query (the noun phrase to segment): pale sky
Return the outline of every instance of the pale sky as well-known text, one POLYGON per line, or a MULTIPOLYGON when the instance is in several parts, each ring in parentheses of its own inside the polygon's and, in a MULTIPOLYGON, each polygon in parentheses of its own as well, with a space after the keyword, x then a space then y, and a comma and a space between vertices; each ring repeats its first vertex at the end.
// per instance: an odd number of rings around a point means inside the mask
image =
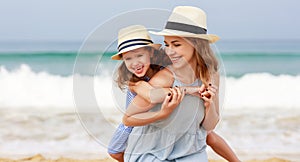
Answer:
MULTIPOLYGON (((86 36, 98 26, 112 19, 113 17, 122 13, 138 9, 151 8, 172 10, 175 6, 182 5, 190 5, 199 7, 206 11, 208 24, 208 32, 219 35, 223 39, 300 39, 300 22, 299 20, 300 12, 299 8, 300 4, 300 0, 204 0, 152 0, 150 1, 136 0, 45 0, 0 0, 0 41, 15 40, 71 40, 76 41, 85 39, 86 36)), ((155 16, 149 21, 155 21, 155 16)))

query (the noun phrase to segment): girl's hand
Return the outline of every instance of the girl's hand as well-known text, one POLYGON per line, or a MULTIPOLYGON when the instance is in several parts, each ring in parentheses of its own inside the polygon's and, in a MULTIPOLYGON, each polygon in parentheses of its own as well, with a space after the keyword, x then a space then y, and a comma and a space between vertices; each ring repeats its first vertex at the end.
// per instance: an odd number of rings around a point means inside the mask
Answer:
POLYGON ((201 98, 202 98, 204 102, 204 106, 207 108, 211 108, 210 107, 214 102, 215 97, 217 93, 218 88, 216 88, 218 87, 210 83, 208 87, 203 84, 201 87, 204 87, 202 91, 199 91, 200 97, 201 98))
POLYGON ((170 92, 165 98, 161 106, 161 112, 164 117, 168 117, 175 109, 180 103, 184 97, 185 96, 185 92, 180 90, 180 88, 176 87, 174 88, 170 88, 170 92))

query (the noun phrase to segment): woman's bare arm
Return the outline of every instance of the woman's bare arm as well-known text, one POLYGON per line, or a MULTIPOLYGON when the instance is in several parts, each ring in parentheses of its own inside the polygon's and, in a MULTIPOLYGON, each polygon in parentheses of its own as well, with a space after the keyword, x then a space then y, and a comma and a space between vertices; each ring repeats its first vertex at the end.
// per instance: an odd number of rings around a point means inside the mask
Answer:
POLYGON ((213 130, 216 126, 219 120, 219 90, 218 92, 219 86, 219 74, 216 74, 212 77, 214 78, 214 82, 210 83, 212 84, 211 87, 208 87, 208 91, 204 92, 205 93, 211 95, 212 98, 211 99, 207 98, 205 95, 201 98, 204 100, 205 112, 205 116, 203 120, 202 125, 207 131, 213 130))

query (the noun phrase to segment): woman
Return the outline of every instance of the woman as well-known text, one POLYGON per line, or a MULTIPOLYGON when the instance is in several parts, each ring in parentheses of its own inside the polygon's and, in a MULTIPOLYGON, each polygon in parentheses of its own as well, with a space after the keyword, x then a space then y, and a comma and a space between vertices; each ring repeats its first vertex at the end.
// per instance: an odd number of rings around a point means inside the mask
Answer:
MULTIPOLYGON (((135 84, 139 81, 143 81, 147 82, 157 72, 162 69, 162 67, 170 64, 169 58, 160 50, 156 50, 162 45, 158 44, 153 44, 151 39, 145 27, 140 25, 133 25, 121 29, 119 32, 118 44, 119 44, 118 48, 119 52, 112 57, 113 60, 121 60, 122 62, 118 69, 118 76, 116 81, 122 90, 128 86, 128 81, 135 84)), ((108 147, 108 152, 110 156, 120 162, 124 161, 123 156, 128 137, 133 127, 126 127, 121 122, 118 128, 112 138, 108 147)), ((177 88, 173 89, 165 89, 166 94, 162 94, 162 100, 156 101, 159 97, 156 90, 153 94, 151 102, 163 102, 162 106, 160 110, 162 112, 167 109, 169 113, 177 106, 184 94, 180 95, 180 91, 176 91, 177 88), (172 91, 172 96, 167 96, 168 91, 172 91)), ((222 157, 229 161, 234 161, 232 154, 229 156, 223 156, 226 152, 231 151, 230 147, 226 146, 226 142, 216 134, 213 132, 208 135, 207 142, 209 146, 215 149, 216 147, 221 153, 222 157)), ((128 105, 134 97, 138 86, 131 86, 130 87, 136 89, 132 91, 127 91, 127 96, 126 105, 128 105)), ((186 93, 188 94, 197 92, 199 89, 192 87, 179 87, 182 89, 186 89, 186 93)), ((143 90, 138 93, 142 95, 148 90, 144 88, 153 88, 148 85, 141 85, 144 90, 143 90)))
POLYGON ((145 100, 141 96, 137 95, 129 106, 123 119, 123 124, 132 126, 147 125, 142 127, 135 127, 129 137, 128 144, 125 154, 125 161, 207 161, 207 156, 205 151, 206 145, 206 132, 214 129, 219 119, 218 100, 218 90, 219 83, 218 64, 209 44, 218 40, 218 36, 206 34, 206 17, 204 12, 200 8, 185 6, 179 6, 174 9, 170 17, 164 30, 160 32, 154 32, 152 34, 163 35, 166 48, 166 52, 173 64, 158 72, 149 82, 154 87, 177 87, 186 86, 191 87, 201 86, 205 91, 200 92, 201 101, 197 96, 186 95, 179 106, 166 115, 158 112, 160 105, 154 106, 145 100))

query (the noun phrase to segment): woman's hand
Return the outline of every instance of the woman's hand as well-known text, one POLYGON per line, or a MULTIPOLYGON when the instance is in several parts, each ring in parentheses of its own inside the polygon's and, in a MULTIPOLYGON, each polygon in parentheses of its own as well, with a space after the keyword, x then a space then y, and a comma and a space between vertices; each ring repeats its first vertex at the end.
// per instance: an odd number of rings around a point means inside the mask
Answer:
POLYGON ((162 104, 160 112, 163 117, 164 118, 169 116, 175 109, 180 103, 184 97, 185 96, 185 92, 179 88, 177 87, 173 88, 170 88, 170 92, 165 98, 162 104))
POLYGON ((209 86, 206 86, 203 84, 200 89, 202 89, 198 92, 200 93, 200 98, 202 98, 204 102, 204 106, 207 108, 211 108, 210 107, 214 102, 215 97, 217 93, 218 88, 214 85, 210 83, 209 86))
POLYGON ((208 86, 203 85, 200 87, 205 87, 203 91, 199 91, 200 97, 204 102, 205 110, 205 115, 202 125, 207 131, 213 130, 218 122, 219 120, 219 108, 218 99, 219 101, 218 94, 218 86, 214 85, 210 83, 208 86))

